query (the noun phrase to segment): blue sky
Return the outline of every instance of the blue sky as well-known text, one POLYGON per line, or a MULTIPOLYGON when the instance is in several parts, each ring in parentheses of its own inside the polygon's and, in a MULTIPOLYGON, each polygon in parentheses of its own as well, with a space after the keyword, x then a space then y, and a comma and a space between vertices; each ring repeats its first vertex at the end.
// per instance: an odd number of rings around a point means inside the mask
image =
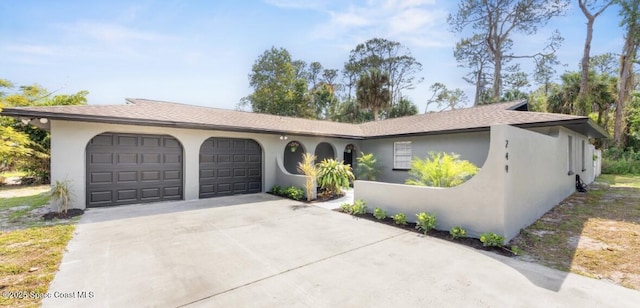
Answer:
MULTIPOLYGON (((286 48, 294 58, 309 62, 318 61, 326 68, 342 69, 351 48, 371 38, 380 37, 402 43, 425 68, 419 75, 425 81, 406 93, 423 111, 431 83, 441 82, 452 88, 463 88, 471 98, 473 89, 461 79, 467 72, 458 67, 453 56, 453 48, 459 37, 449 31, 446 22, 447 15, 456 9, 458 1, 415 0, 357 1, 323 0, 248 0, 186 1, 182 0, 146 1, 38 1, 0 1, 0 78, 11 80, 16 85, 37 83, 49 89, 67 93, 89 90, 89 104, 121 104, 125 97, 153 99, 222 108, 233 109, 241 98, 251 93, 247 76, 259 55, 272 46, 286 48)), ((586 20, 573 0, 567 15, 556 19, 535 36, 514 38, 516 48, 525 51, 537 51, 554 29, 558 28, 566 41, 557 53, 564 66, 557 71, 577 70, 584 43, 586 20)), ((591 55, 621 51, 623 39, 616 7, 611 7, 596 22, 591 55)))

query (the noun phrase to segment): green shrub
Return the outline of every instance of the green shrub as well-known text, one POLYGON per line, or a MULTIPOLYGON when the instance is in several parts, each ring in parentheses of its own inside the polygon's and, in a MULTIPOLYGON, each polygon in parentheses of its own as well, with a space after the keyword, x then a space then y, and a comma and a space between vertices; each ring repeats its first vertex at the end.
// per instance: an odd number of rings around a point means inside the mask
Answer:
POLYGON ((436 224, 436 218, 435 214, 430 214, 423 212, 416 215, 417 220, 416 225, 416 229, 423 232, 425 235, 431 230, 435 228, 436 224))
POLYGON ((486 232, 488 233, 482 233, 480 236, 480 240, 483 244, 485 246, 502 247, 504 244, 505 238, 496 234, 491 232, 486 232))
POLYGON ((304 198, 304 189, 303 189, 299 187, 291 186, 286 188, 284 192, 285 196, 291 199, 296 200, 300 200, 304 198))
POLYGON ((449 232, 453 239, 461 238, 466 237, 466 230, 459 226, 456 226, 452 228, 451 229, 449 232))
POLYGON ((375 208, 373 214, 374 217, 379 220, 382 220, 386 218, 386 212, 383 210, 379 208, 375 208))
POLYGON ((356 200, 352 207, 351 215, 361 215, 366 214, 367 210, 367 208, 365 205, 365 201, 360 199, 358 200, 356 200))
POLYGON ((366 154, 361 151, 361 156, 357 158, 356 174, 357 174, 359 178, 364 179, 370 181, 375 181, 378 173, 380 172, 377 165, 377 160, 373 154, 374 153, 366 154))
POLYGON ((271 193, 275 195, 284 197, 289 198, 295 200, 300 200, 305 197, 304 189, 294 186, 290 186, 285 188, 277 185, 274 185, 271 189, 271 193))
POLYGON ((407 225, 406 215, 403 213, 397 213, 391 217, 395 223, 395 224, 402 225, 407 225))
POLYGON ((341 206, 341 210, 342 212, 351 214, 353 210, 353 205, 349 203, 343 203, 341 206))
POLYGON ((636 152, 630 148, 625 150, 616 147, 612 147, 603 152, 602 167, 602 174, 640 174, 640 152, 636 152))
POLYGON ((333 159, 325 159, 317 165, 318 173, 318 185, 322 188, 334 194, 341 194, 342 192, 341 188, 345 188, 349 187, 351 181, 355 179, 350 166, 345 164, 341 161, 337 161, 333 159))
POLYGON ((270 192, 275 195, 279 195, 277 196, 283 195, 283 188, 278 185, 274 185, 271 189, 271 191, 270 192))
POLYGON ((411 185, 439 187, 451 187, 459 185, 463 183, 478 172, 478 168, 473 164, 468 161, 459 159, 459 155, 453 153, 449 154, 441 152, 439 153, 429 152, 429 156, 423 160, 416 157, 411 160, 411 168, 409 171, 410 178, 406 180, 406 184, 411 185))

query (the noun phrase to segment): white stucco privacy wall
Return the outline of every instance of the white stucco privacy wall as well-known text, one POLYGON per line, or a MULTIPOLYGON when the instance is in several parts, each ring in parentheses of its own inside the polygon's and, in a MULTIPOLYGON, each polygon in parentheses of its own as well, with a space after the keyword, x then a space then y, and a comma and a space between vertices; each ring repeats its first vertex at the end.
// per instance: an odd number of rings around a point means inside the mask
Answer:
POLYGON ((72 207, 84 209, 86 205, 86 147, 89 141, 96 135, 107 132, 145 134, 156 134, 169 135, 177 139, 183 147, 183 175, 184 183, 183 199, 188 200, 199 199, 199 154, 202 143, 211 137, 245 138, 252 139, 259 143, 262 148, 263 172, 263 191, 268 191, 273 185, 278 184, 278 175, 276 158, 282 158, 287 143, 294 140, 300 142, 305 149, 312 152, 320 142, 330 142, 335 149, 338 160, 342 158, 342 151, 347 144, 354 143, 353 140, 333 138, 298 136, 289 135, 287 140, 280 140, 280 134, 267 134, 232 132, 214 130, 192 129, 97 123, 51 120, 51 180, 70 180, 73 194, 72 207))
POLYGON ((575 174, 569 174, 570 170, 578 174, 587 182, 594 178, 593 157, 593 147, 588 145, 586 137, 561 127, 553 130, 551 136, 506 125, 491 126, 490 137, 490 147, 486 161, 478 174, 462 185, 450 188, 434 188, 377 182, 355 181, 355 198, 365 200, 370 211, 377 207, 385 210, 390 215, 401 212, 405 213, 411 221, 415 221, 415 213, 428 212, 436 214, 438 222, 437 229, 447 230, 454 226, 461 226, 467 230, 470 236, 476 236, 484 232, 492 232, 505 236, 508 241, 518 234, 520 229, 532 223, 543 214, 575 191, 575 174), (582 168, 582 156, 588 164, 589 168, 582 168), (586 141, 584 154, 582 150, 582 141, 586 141), (568 146, 570 135, 572 139, 572 147, 568 146))
MULTIPOLYGON (((503 139, 504 129, 500 127, 491 128, 488 154, 479 154, 487 157, 479 173, 462 185, 450 188, 438 188, 368 181, 354 181, 354 198, 364 200, 370 212, 375 208, 380 208, 386 211, 389 216, 401 212, 406 214, 409 221, 414 222, 416 213, 427 212, 435 214, 437 218, 437 229, 447 230, 455 226, 461 226, 465 228, 470 236, 476 236, 484 232, 494 232, 498 234, 504 234, 504 184, 503 139)), ((438 152, 444 150, 434 146, 428 150, 438 152)))

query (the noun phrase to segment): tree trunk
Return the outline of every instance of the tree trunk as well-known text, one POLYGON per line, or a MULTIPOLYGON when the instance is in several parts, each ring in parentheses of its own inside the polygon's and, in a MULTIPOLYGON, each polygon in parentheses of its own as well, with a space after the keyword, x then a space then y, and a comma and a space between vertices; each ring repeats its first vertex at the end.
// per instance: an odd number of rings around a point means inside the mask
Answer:
POLYGON ((578 115, 585 115, 586 112, 587 96, 589 92, 588 86, 588 82, 589 64, 591 43, 593 34, 593 26, 595 18, 586 12, 585 14, 588 20, 587 25, 587 38, 586 36, 581 66, 582 71, 581 74, 581 80, 579 93, 577 103, 578 108, 574 112, 578 115))
POLYGON ((493 84, 493 88, 492 103, 494 103, 499 102, 500 98, 502 82, 501 69, 502 71, 502 53, 498 51, 494 54, 495 58, 494 72, 493 77, 494 77, 493 84))
POLYGON ((374 121, 378 121, 379 119, 379 108, 377 107, 373 107, 372 110, 374 118, 374 121))
POLYGON ((620 68, 619 86, 618 97, 616 101, 616 108, 614 126, 614 142, 617 147, 624 147, 626 146, 624 133, 626 128, 626 116, 625 109, 631 98, 631 92, 633 91, 634 79, 633 70, 633 61, 636 56, 636 52, 640 43, 638 31, 640 31, 640 25, 633 19, 628 26, 623 49, 621 57, 620 68))
POLYGON ((483 86, 482 84, 483 82, 481 78, 482 78, 482 70, 480 69, 477 74, 476 79, 476 83, 475 88, 476 86, 475 93, 474 102, 474 106, 478 106, 480 102, 480 98, 481 90, 483 86))

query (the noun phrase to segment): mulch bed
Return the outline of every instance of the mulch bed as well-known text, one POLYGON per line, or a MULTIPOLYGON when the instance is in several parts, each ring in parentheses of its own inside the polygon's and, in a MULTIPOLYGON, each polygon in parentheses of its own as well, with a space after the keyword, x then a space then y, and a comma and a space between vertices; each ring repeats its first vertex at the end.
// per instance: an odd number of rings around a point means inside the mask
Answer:
POLYGON ((42 218, 45 220, 53 220, 54 218, 61 219, 69 219, 73 217, 79 216, 84 214, 84 210, 80 209, 76 209, 74 208, 66 211, 66 213, 64 212, 59 212, 61 213, 55 212, 50 212, 43 215, 42 218))
MULTIPOLYGON (((509 257, 514 257, 515 255, 511 250, 512 246, 505 245, 502 247, 490 247, 484 246, 482 242, 478 239, 469 237, 459 238, 454 240, 448 231, 434 230, 430 230, 426 235, 458 244, 464 245, 473 248, 480 250, 493 252, 494 253, 509 257)), ((419 231, 415 228, 416 224, 409 222, 405 225, 398 225, 389 217, 382 220, 379 220, 374 217, 372 213, 368 213, 363 215, 357 215, 356 217, 365 219, 402 229, 419 234, 424 234, 423 232, 419 231)), ((334 209, 338 212, 343 213, 340 209, 334 209)))

